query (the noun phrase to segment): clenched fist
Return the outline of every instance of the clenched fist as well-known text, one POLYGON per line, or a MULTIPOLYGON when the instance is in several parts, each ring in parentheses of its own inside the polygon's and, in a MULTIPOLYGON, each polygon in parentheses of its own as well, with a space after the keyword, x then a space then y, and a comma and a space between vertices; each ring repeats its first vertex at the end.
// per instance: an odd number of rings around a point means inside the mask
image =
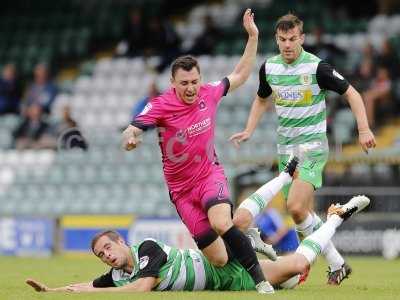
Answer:
POLYGON ((123 131, 122 136, 122 140, 123 138, 122 144, 123 148, 128 151, 135 149, 141 141, 139 138, 139 134, 141 133, 141 130, 131 125, 130 125, 123 131))

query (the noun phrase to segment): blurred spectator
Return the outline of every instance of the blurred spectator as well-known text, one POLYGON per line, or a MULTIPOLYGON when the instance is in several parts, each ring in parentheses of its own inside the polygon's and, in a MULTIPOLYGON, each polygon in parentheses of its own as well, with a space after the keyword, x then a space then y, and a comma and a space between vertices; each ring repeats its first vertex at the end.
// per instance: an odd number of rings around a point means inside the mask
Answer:
POLYGON ((0 79, 0 115, 8 113, 12 113, 17 114, 19 113, 19 109, 21 94, 21 87, 17 78, 15 65, 11 64, 6 64, 3 69, 2 76, 0 79))
POLYGON ((155 16, 146 19, 146 22, 143 21, 143 12, 138 8, 133 8, 130 12, 129 16, 124 26, 124 38, 118 45, 116 50, 117 55, 136 56, 144 55, 145 56, 160 56, 161 60, 159 64, 156 67, 156 71, 161 73, 173 60, 181 54, 181 41, 172 24, 167 20, 161 17, 155 16))
POLYGON ((79 148, 83 150, 88 150, 88 144, 81 132, 76 121, 72 118, 70 108, 67 104, 62 109, 62 117, 60 121, 55 124, 55 132, 57 139, 57 145, 59 149, 67 150, 70 149, 79 148))
POLYGON ((143 21, 143 17, 142 12, 139 8, 132 8, 129 13, 129 15, 124 25, 123 40, 118 44, 117 49, 117 54, 122 55, 126 55, 132 57, 140 55, 143 55, 143 42, 145 38, 145 25, 143 21))
POLYGON ((384 66, 378 66, 375 77, 372 81, 370 86, 367 90, 363 92, 363 99, 365 103, 365 106, 369 123, 372 129, 375 125, 376 117, 375 113, 377 102, 385 106, 390 105, 391 99, 391 88, 392 82, 390 77, 389 70, 384 66))
POLYGON ((374 65, 372 59, 368 58, 362 60, 360 65, 356 71, 356 75, 355 78, 354 83, 353 83, 357 90, 363 91, 367 90, 370 86, 374 76, 374 65))
POLYGON ((385 39, 382 45, 380 53, 376 54, 371 44, 367 44, 363 50, 363 57, 355 75, 354 84, 362 93, 370 126, 375 127, 377 121, 385 119, 388 113, 391 113, 393 107, 392 90, 393 82, 399 77, 400 71, 400 62, 389 41, 390 40, 385 39), (377 115, 382 116, 377 119, 377 115), (377 103, 381 104, 377 107, 377 103), (377 113, 377 108, 379 113, 377 113))
POLYGON ((322 27, 318 26, 313 29, 313 34, 315 39, 314 43, 305 43, 304 48, 305 50, 310 52, 314 54, 323 60, 331 64, 335 65, 339 64, 336 61, 346 56, 346 52, 342 49, 336 46, 335 44, 325 41, 323 35, 324 32, 322 27))
POLYGON ((49 72, 48 67, 44 64, 37 64, 34 70, 34 81, 32 85, 28 88, 23 105, 25 108, 33 104, 37 104, 41 106, 44 113, 50 113, 51 106, 57 94, 57 88, 54 84, 49 78, 49 72))
POLYGON ((169 21, 165 20, 161 20, 157 17, 153 17, 148 21, 148 26, 146 30, 145 43, 145 54, 150 56, 151 55, 159 55, 161 58, 161 63, 156 67, 157 71, 161 73, 175 58, 181 54, 181 50, 180 47, 181 41, 173 26, 169 21))
POLYGON ((385 39, 382 45, 380 54, 377 56, 376 60, 376 64, 385 67, 389 72, 390 77, 393 81, 394 80, 399 77, 400 71, 400 63, 397 55, 388 39, 385 39))
POLYGON ((205 27, 203 33, 197 37, 192 47, 188 52, 188 54, 197 55, 208 55, 213 53, 215 46, 220 39, 221 32, 216 26, 211 16, 205 16, 205 27))
POLYGON ((144 97, 138 100, 135 104, 132 110, 132 115, 131 119, 132 119, 141 113, 148 102, 152 99, 160 94, 160 92, 158 89, 155 81, 152 81, 148 88, 148 94, 144 97))
POLYGON ((374 77, 375 71, 375 65, 376 55, 373 47, 371 43, 367 43, 363 48, 361 57, 356 67, 356 69, 352 77, 352 84, 355 88, 361 92, 365 91, 369 88, 374 77))
POLYGON ((390 14, 398 12, 400 9, 400 2, 397 0, 379 0, 381 1, 377 1, 377 4, 379 8, 378 11, 379 14, 391 15, 390 14))
POLYGON ((266 210, 256 217, 255 222, 258 228, 260 229, 263 240, 267 243, 272 245, 278 254, 282 254, 295 251, 299 244, 297 234, 294 228, 288 228, 285 224, 281 216, 277 210, 272 208, 267 208, 266 210))
POLYGON ((16 149, 20 150, 27 149, 42 149, 46 148, 55 149, 56 142, 51 133, 51 129, 49 124, 44 118, 42 111, 42 107, 37 104, 33 104, 27 107, 25 116, 22 118, 21 122, 18 126, 13 133, 13 145, 16 149))

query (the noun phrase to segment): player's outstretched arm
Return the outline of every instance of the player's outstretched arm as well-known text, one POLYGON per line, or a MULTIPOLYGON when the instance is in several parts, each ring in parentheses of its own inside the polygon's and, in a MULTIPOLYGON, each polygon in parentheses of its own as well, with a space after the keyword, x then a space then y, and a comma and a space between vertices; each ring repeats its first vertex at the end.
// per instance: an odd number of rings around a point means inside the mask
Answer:
POLYGON ((258 38, 258 29, 254 21, 254 13, 252 13, 251 9, 246 9, 246 10, 243 16, 243 26, 248 34, 248 40, 243 54, 239 62, 235 67, 232 73, 227 76, 229 80, 230 84, 229 92, 230 92, 242 85, 249 77, 254 64, 257 52, 258 38))
POLYGON ((131 283, 122 286, 116 287, 97 288, 92 286, 82 286, 72 285, 67 287, 67 292, 78 292, 76 293, 85 292, 103 292, 101 293, 108 292, 150 292, 157 284, 157 278, 153 277, 144 277, 137 280, 131 283))
POLYGON ((135 149, 139 144, 140 142, 140 136, 143 132, 143 130, 132 125, 130 125, 123 131, 122 136, 122 140, 123 138, 122 144, 123 148, 128 151, 135 149))
POLYGON ((32 287, 35 291, 40 292, 68 292, 70 287, 78 286, 81 287, 93 287, 92 284, 92 282, 85 283, 81 283, 73 284, 66 286, 54 288, 51 288, 44 284, 40 282, 33 279, 27 279, 26 282, 28 285, 32 287))
POLYGON ((37 281, 33 279, 27 279, 26 283, 36 290, 38 292, 74 292, 78 293, 91 292, 147 292, 151 291, 154 286, 156 286, 157 282, 156 278, 152 277, 144 277, 146 278, 141 278, 133 282, 123 286, 117 287, 111 287, 103 288, 93 287, 93 282, 72 284, 64 287, 51 288, 42 283, 37 281))
POLYGON ((344 95, 349 103, 352 111, 356 119, 359 135, 359 142, 364 151, 367 152, 369 148, 374 148, 376 145, 376 143, 374 135, 370 129, 367 118, 364 104, 361 95, 350 85, 344 95))

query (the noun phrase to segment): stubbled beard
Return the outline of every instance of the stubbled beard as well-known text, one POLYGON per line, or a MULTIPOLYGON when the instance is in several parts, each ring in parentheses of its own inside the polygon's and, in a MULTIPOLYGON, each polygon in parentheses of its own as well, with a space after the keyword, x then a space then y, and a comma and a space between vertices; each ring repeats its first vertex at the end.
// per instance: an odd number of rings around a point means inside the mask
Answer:
POLYGON ((117 267, 112 267, 117 270, 122 270, 127 268, 128 264, 126 260, 125 261, 122 265, 117 267))

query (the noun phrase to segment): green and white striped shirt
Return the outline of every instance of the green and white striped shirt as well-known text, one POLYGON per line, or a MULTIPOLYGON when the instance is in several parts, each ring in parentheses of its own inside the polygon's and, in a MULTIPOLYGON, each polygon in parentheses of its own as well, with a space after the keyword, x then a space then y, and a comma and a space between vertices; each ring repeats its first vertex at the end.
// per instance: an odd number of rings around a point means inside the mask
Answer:
POLYGON ((347 90, 349 83, 336 71, 327 63, 323 62, 319 58, 312 54, 302 50, 298 58, 292 64, 286 64, 280 55, 269 58, 262 66, 260 70, 260 84, 258 92, 258 96, 262 98, 266 98, 271 95, 275 105, 279 123, 277 131, 278 135, 278 154, 287 154, 291 152, 293 148, 299 145, 308 145, 319 150, 328 150, 328 146, 326 134, 326 104, 325 99, 327 90, 333 90, 342 95, 347 90))
MULTIPOLYGON (((206 267, 207 267, 203 261, 203 257, 199 251, 188 249, 183 250, 170 247, 160 242, 155 241, 167 256, 166 263, 162 265, 158 272, 159 283, 154 290, 160 291, 173 290, 204 290, 206 287, 206 267)), ((143 257, 139 257, 139 249, 140 245, 130 247, 131 248, 135 263, 132 274, 128 274, 122 270, 113 269, 112 274, 113 281, 116 286, 121 286, 138 279, 138 272, 146 266, 140 264, 144 262, 143 257)), ((147 257, 146 260, 155 259, 152 257, 147 257)))
POLYGON ((132 246, 131 250, 134 262, 132 273, 128 273, 123 270, 113 268, 106 274, 98 278, 93 281, 93 286, 98 287, 122 286, 135 281, 140 278, 145 277, 156 277, 159 281, 153 290, 158 291, 167 291, 172 290, 179 291, 184 290, 188 291, 199 290, 252 290, 255 288, 253 280, 241 265, 237 261, 233 261, 221 268, 214 267, 199 250, 173 248, 154 240, 146 240, 139 244, 132 246))

